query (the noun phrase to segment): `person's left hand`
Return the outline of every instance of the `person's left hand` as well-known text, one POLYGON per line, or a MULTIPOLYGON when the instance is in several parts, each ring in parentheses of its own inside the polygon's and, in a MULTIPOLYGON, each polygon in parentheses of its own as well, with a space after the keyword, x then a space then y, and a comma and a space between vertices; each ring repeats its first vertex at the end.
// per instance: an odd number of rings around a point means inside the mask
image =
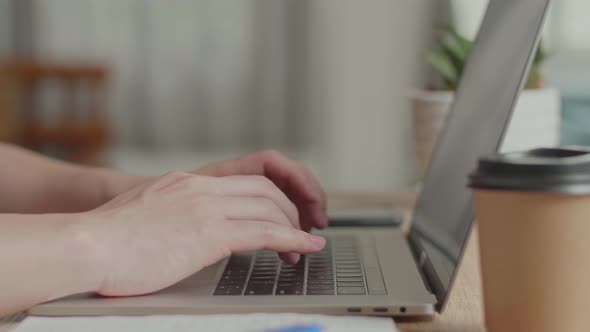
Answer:
POLYGON ((271 180, 278 188, 282 190, 298 209, 301 228, 307 232, 313 227, 322 229, 328 226, 328 218, 326 214, 326 196, 324 191, 317 180, 303 163, 289 158, 279 152, 271 150, 266 150, 253 153, 234 159, 211 164, 190 172, 199 175, 213 176, 254 175, 263 176, 271 180))

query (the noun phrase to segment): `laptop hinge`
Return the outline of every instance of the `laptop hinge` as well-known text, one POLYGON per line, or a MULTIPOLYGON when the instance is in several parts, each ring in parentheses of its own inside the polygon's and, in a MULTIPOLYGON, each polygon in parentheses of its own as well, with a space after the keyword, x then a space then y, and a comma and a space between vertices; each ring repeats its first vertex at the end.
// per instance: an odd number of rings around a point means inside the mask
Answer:
POLYGON ((430 285, 425 275, 424 270, 424 266, 428 259, 428 255, 423 251, 422 251, 419 256, 418 264, 420 271, 420 273, 423 279, 425 285, 429 292, 433 293, 432 287, 430 285))
POLYGON ((407 239, 419 272, 426 289, 436 297, 437 301, 437 307, 443 300, 441 297, 444 292, 444 288, 429 257, 419 240, 408 234, 407 239))

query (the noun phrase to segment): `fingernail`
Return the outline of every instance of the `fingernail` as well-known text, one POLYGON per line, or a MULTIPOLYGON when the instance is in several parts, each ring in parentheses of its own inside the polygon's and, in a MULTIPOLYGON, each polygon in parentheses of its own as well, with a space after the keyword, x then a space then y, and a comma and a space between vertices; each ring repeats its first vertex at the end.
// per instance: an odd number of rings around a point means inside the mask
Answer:
POLYGON ((315 235, 311 235, 311 240, 315 246, 319 249, 323 249, 326 243, 326 242, 325 238, 315 235))

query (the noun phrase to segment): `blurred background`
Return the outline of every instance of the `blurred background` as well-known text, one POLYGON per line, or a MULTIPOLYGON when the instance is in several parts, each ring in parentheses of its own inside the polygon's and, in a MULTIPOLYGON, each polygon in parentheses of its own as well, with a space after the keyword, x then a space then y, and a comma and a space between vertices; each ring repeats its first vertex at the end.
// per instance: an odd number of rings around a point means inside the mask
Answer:
MULTIPOLYGON (((432 129, 437 120, 416 117, 416 90, 425 93, 441 90, 445 96, 435 98, 439 108, 448 108, 453 88, 439 88, 441 76, 427 58, 428 53, 445 47, 439 27, 453 25, 465 38, 473 39, 487 2, 482 0, 443 1, 439 0, 187 0, 167 1, 117 0, 0 0, 0 139, 28 147, 54 157, 82 163, 115 167, 132 173, 157 174, 172 170, 191 170, 202 164, 261 149, 276 149, 307 162, 326 187, 335 190, 361 190, 384 191, 414 186, 421 176, 420 146, 424 137, 417 123, 432 129)), ((552 119, 551 135, 559 135, 559 144, 590 144, 590 89, 590 63, 587 56, 590 46, 583 16, 590 8, 586 0, 562 0, 554 4, 544 35, 545 58, 538 90, 556 87, 558 101, 547 111, 559 117, 558 129, 552 119)), ((541 115, 526 118, 531 124, 539 120, 541 115)))

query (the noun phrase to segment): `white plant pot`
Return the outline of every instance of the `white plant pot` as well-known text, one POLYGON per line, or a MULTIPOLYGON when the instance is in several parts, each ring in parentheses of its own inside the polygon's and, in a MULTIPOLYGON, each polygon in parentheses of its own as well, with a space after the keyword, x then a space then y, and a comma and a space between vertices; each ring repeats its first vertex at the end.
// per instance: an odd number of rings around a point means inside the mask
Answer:
MULTIPOLYGON (((558 146, 560 136, 561 100, 559 92, 551 87, 540 89, 524 90, 520 96, 507 129, 500 151, 505 152, 524 150, 537 147, 547 147, 558 146)), ((411 93, 410 97, 412 105, 415 149, 419 167, 423 175, 429 163, 432 152, 436 145, 436 141, 443 127, 454 98, 454 92, 448 91, 435 91, 419 90, 411 93)))

